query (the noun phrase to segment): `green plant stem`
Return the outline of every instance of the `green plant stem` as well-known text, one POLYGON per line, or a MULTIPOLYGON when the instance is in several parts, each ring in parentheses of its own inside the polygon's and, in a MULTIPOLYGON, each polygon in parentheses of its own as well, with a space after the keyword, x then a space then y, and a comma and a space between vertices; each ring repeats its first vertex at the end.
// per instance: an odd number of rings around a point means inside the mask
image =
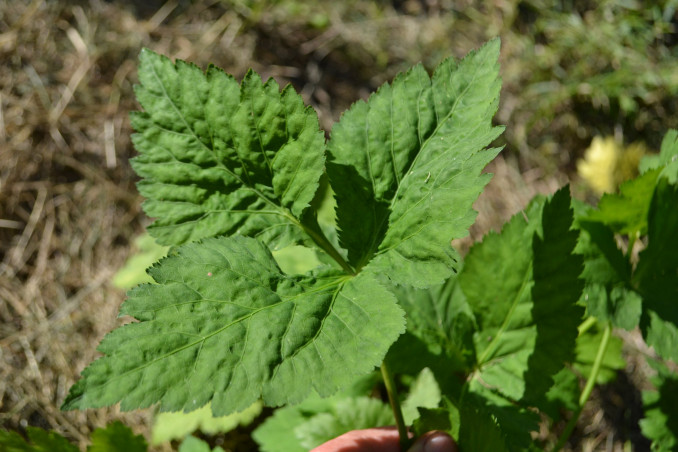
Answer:
POLYGON ((631 261, 631 260, 633 256, 633 250, 637 237, 637 235, 632 235, 634 236, 629 236, 628 246, 626 256, 627 260, 631 261))
POLYGON ((409 448, 410 440, 405 424, 393 375, 390 371, 385 361, 381 364, 381 371, 388 395, 390 404, 392 408, 397 428, 399 435, 400 449, 404 452, 409 448))
POLYGON ((314 242, 338 263, 344 271, 351 275, 356 275, 355 271, 337 250, 334 246, 320 230, 308 226, 303 223, 298 223, 305 232, 312 238, 314 242))
POLYGON ((578 328, 578 333, 580 336, 587 332, 587 331, 597 323, 597 319, 592 316, 588 316, 585 321, 580 324, 578 328))
POLYGON ((570 436, 576 425, 585 405, 588 400, 595 385, 610 338, 612 329, 611 323, 607 322, 603 334, 591 372, 588 378, 585 386, 580 396, 578 407, 566 426, 558 441, 551 452, 558 452, 564 445, 570 436))

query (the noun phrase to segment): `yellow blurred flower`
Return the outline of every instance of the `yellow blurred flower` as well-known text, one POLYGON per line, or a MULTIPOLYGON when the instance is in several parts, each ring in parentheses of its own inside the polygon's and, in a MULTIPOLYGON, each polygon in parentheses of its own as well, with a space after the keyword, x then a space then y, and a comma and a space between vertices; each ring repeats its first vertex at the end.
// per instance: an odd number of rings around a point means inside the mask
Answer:
POLYGON ((583 159, 577 162, 577 169, 581 178, 585 180, 591 189, 599 195, 605 193, 614 192, 621 183, 636 176, 638 172, 638 163, 647 150, 643 143, 634 143, 625 148, 612 137, 594 137, 590 146, 586 151, 583 159))

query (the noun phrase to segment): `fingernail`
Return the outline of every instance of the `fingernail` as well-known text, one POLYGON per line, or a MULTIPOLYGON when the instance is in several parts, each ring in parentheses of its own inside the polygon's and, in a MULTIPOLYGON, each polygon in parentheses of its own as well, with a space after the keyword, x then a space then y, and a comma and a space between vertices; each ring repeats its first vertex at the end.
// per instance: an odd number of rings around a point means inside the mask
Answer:
POLYGON ((408 452, 457 452, 457 446, 453 439, 447 433, 435 431, 437 432, 430 432, 424 435, 420 438, 417 441, 408 452))
POLYGON ((452 438, 448 435, 441 432, 431 436, 424 445, 424 452, 457 452, 456 444, 452 438))

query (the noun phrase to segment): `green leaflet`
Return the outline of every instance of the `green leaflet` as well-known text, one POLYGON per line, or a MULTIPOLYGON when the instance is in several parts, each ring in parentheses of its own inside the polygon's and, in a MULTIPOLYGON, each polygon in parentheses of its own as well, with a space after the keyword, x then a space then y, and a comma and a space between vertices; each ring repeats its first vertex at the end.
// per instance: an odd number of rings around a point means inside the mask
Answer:
POLYGON ((258 427, 254 431, 252 435, 262 452, 276 452, 280 451, 291 452, 304 452, 308 449, 301 446, 302 435, 297 433, 297 429, 321 413, 333 412, 337 404, 343 401, 363 397, 372 390, 376 381, 374 377, 378 373, 374 373, 360 378, 331 397, 321 398, 314 392, 299 404, 282 407, 278 409, 258 427))
MULTIPOLYGON (((297 405, 289 406, 279 409, 252 433, 262 451, 270 452, 285 451, 295 452, 308 450, 351 430, 393 425, 394 421, 393 413, 389 405, 378 399, 370 398, 364 395, 373 390, 373 384, 364 389, 362 383, 329 398, 321 399, 315 394, 297 405)), ((418 407, 435 407, 440 400, 440 392, 437 384, 430 371, 425 368, 411 384, 411 390, 403 403, 404 416, 408 425, 414 419, 418 407)))
POLYGON ((340 435, 353 430, 393 425, 394 421, 392 412, 390 407, 380 400, 366 397, 346 398, 334 403, 329 411, 317 414, 293 430, 304 450, 309 450, 340 435))
POLYGON ((147 268, 167 254, 168 247, 159 245, 149 234, 145 233, 135 238, 134 245, 137 251, 128 258, 123 267, 118 270, 114 276, 112 282, 114 286, 123 289, 129 289, 139 284, 147 282, 152 282, 152 278, 145 272, 147 268))
MULTIPOLYGON (((576 352, 576 359, 572 367, 582 376, 589 376, 598 351, 603 333, 595 328, 581 335, 577 339, 576 352)), ((617 371, 624 369, 626 366, 626 361, 623 357, 622 352, 623 343, 621 339, 615 336, 610 337, 596 381, 598 385, 609 383, 615 380, 617 376, 617 371)))
POLYGON ((506 446, 506 440, 502 432, 500 427, 492 417, 486 412, 479 411, 476 407, 465 405, 462 409, 460 415, 462 422, 460 427, 459 440, 460 447, 464 450, 478 452, 502 452, 512 450, 506 446))
POLYGON ((639 422, 643 435, 652 441, 652 450, 660 452, 675 451, 678 447, 678 376, 662 364, 651 360, 647 362, 659 373, 651 379, 657 390, 643 391, 642 395, 645 417, 639 422))
POLYGON ((658 168, 662 168, 661 177, 666 177, 671 184, 678 184, 678 131, 671 129, 665 135, 662 141, 659 155, 654 155, 646 156, 641 160, 639 168, 642 173, 658 168))
POLYGON ((178 452, 224 452, 224 449, 218 446, 213 449, 209 448, 209 444, 197 438, 192 436, 188 436, 182 443, 179 448, 178 452))
POLYGON ((441 390, 436 380, 432 371, 428 368, 424 368, 410 384, 406 399, 401 404, 405 424, 410 425, 419 417, 419 410, 426 409, 435 409, 441 401, 441 390))
POLYGON ((193 410, 211 401, 214 415, 219 416, 245 409, 259 398, 271 406, 301 401, 312 388, 325 397, 378 365, 391 344, 404 330, 403 315, 393 296, 367 273, 352 277, 334 273, 291 278, 281 272, 267 247, 256 239, 237 237, 213 238, 175 248, 171 255, 149 270, 157 285, 146 284, 131 291, 120 312, 135 318, 140 322, 123 326, 106 336, 98 348, 104 355, 85 369, 64 403, 66 409, 97 407, 121 402, 123 411, 159 403, 162 411, 193 410))
POLYGON ((459 407, 454 405, 448 398, 444 397, 441 402, 441 408, 433 409, 420 409, 420 418, 415 421, 413 428, 418 436, 432 430, 445 430, 455 439, 462 451, 474 451, 501 452, 511 450, 507 445, 507 439, 502 428, 497 422, 497 418, 485 409, 482 399, 470 395, 459 403, 459 407))
POLYGON ((421 65, 396 78, 391 85, 384 85, 366 102, 359 102, 346 112, 332 130, 327 170, 337 203, 337 222, 342 246, 347 249, 350 264, 359 269, 366 265, 372 272, 385 275, 396 283, 421 287, 442 283, 457 267, 457 253, 448 245, 452 239, 465 236, 476 215, 471 206, 490 177, 479 173, 498 153, 498 149, 483 149, 500 134, 502 128, 492 127, 491 120, 497 108, 500 85, 498 69, 499 40, 494 40, 457 63, 449 59, 440 64, 430 79, 421 65))
POLYGON ((460 284, 475 315, 478 326, 475 343, 479 369, 474 377, 483 387, 492 388, 512 400, 535 401, 541 399, 552 384, 552 377, 563 367, 564 363, 573 360, 577 328, 583 313, 575 304, 581 293, 581 258, 572 254, 577 238, 576 232, 571 230, 572 214, 568 189, 563 188, 545 202, 533 202, 523 214, 518 214, 506 225, 500 234, 491 234, 469 251, 463 272, 459 276, 460 284))
POLYGON ((654 193, 648 219, 648 247, 640 253, 640 259, 633 277, 633 282, 643 297, 643 311, 641 319, 641 328, 645 339, 663 358, 678 361, 678 251, 678 193, 678 185, 671 185, 666 178, 661 178, 654 193))
POLYGON ((587 220, 600 222, 610 227, 614 232, 627 235, 634 238, 647 233, 647 216, 654 189, 661 170, 654 169, 648 171, 637 178, 627 181, 620 186, 618 194, 605 194, 601 199, 598 206, 598 210, 592 211, 587 218, 587 220))
MULTIPOLYGON (((554 384, 546 394, 544 400, 539 401, 538 405, 541 411, 548 414, 555 421, 561 418, 563 408, 572 411, 577 409, 581 392, 578 375, 586 378, 591 375, 592 369, 601 341, 603 333, 595 327, 579 335, 576 344, 576 357, 571 366, 575 371, 568 367, 564 368, 554 376, 554 384)), ((617 376, 617 371, 626 367, 626 362, 622 356, 622 340, 612 335, 609 339, 596 380, 597 384, 606 384, 615 380, 617 376)))
POLYGON ((603 321, 611 321, 613 325, 630 330, 636 327, 640 319, 642 299, 631 287, 631 264, 617 246, 612 229, 603 223, 585 220, 580 220, 578 225, 580 232, 579 240, 576 250, 584 259, 584 269, 582 276, 586 283, 583 294, 583 299, 588 309, 590 314, 603 321))
POLYGON ((140 155, 132 160, 133 168, 142 178, 138 185, 140 193, 147 198, 143 206, 148 215, 157 219, 148 229, 161 244, 176 245, 206 237, 236 233, 263 238, 275 249, 302 239, 300 219, 315 194, 324 164, 324 140, 314 109, 304 106, 300 96, 288 85, 282 92, 272 79, 263 84, 257 73, 249 71, 240 85, 230 76, 212 65, 205 74, 197 67, 182 61, 173 62, 144 48, 140 56, 139 76, 141 83, 136 89, 137 97, 145 111, 132 114, 131 119, 136 132, 133 142, 140 155))
MULTIPOLYGON (((526 408, 484 386, 479 380, 472 380, 469 384, 469 393, 461 400, 461 428, 465 425, 469 432, 474 432, 477 428, 475 424, 478 420, 477 414, 469 418, 470 413, 463 413, 464 407, 478 411, 486 419, 483 424, 487 425, 487 421, 491 421, 495 424, 493 436, 498 437, 492 441, 496 441, 502 437, 505 449, 515 452, 528 450, 533 442, 530 432, 539 431, 539 415, 532 410, 526 408)), ((482 441, 482 435, 477 437, 476 441, 482 441)), ((467 448, 464 450, 475 450, 475 448, 467 448)), ((487 448, 483 446, 483 450, 493 450, 487 448)), ((471 433, 473 438, 477 433, 471 433)), ((487 429, 491 428, 488 424, 487 429)))
POLYGON ((0 430, 0 449, 4 452, 79 452, 78 447, 69 443, 64 437, 55 432, 49 432, 39 428, 32 427, 28 427, 27 430, 28 441, 24 440, 17 432, 0 430))
MULTIPOLYGON (((445 356, 444 362, 449 372, 464 370, 472 367, 475 360, 473 345, 474 317, 459 286, 457 276, 453 275, 444 284, 426 289, 416 289, 409 287, 401 287, 393 288, 399 303, 406 313, 408 328, 406 335, 401 336, 402 342, 414 343, 414 339, 409 335, 414 335, 424 343, 431 354, 445 356)), ((417 358, 426 358, 426 354, 406 349, 398 359, 388 359, 395 370, 407 365, 417 364, 417 358)), ((437 363, 425 362, 421 367, 444 363, 439 357, 437 363)), ((392 349, 392 353, 399 353, 400 339, 392 349)), ((407 373, 417 369, 402 369, 407 373)))
POLYGON ((240 425, 248 425, 262 412, 262 403, 258 401, 244 410, 227 416, 219 417, 213 417, 210 403, 192 412, 162 412, 155 415, 152 430, 152 444, 156 445, 166 441, 180 439, 197 431, 207 434, 227 433, 240 425))
POLYGON ((147 446, 145 439, 142 435, 134 435, 130 428, 119 422, 115 422, 110 424, 105 428, 96 429, 92 434, 92 445, 88 447, 87 452, 146 452, 147 446))
MULTIPOLYGON (((55 432, 29 426, 27 430, 28 441, 24 440, 18 433, 0 430, 0 449, 4 452, 79 452, 79 448, 69 443, 67 439, 55 432)), ((97 428, 91 435, 92 444, 87 448, 87 452, 146 452, 147 448, 146 442, 142 435, 134 435, 131 429, 119 422, 110 423, 106 428, 97 428)))

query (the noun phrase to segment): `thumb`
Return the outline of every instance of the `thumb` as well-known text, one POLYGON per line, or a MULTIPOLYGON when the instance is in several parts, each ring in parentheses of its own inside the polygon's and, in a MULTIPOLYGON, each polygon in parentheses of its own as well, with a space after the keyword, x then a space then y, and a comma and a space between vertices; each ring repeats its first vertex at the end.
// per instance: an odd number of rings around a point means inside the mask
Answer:
POLYGON ((458 448, 456 443, 451 436, 444 432, 440 431, 432 431, 423 435, 409 448, 407 452, 458 452, 458 448))

